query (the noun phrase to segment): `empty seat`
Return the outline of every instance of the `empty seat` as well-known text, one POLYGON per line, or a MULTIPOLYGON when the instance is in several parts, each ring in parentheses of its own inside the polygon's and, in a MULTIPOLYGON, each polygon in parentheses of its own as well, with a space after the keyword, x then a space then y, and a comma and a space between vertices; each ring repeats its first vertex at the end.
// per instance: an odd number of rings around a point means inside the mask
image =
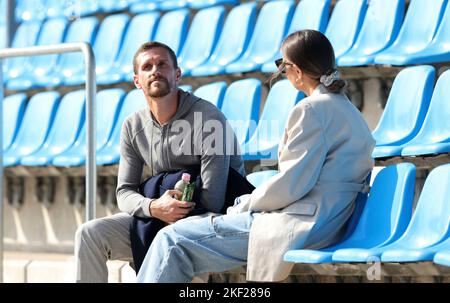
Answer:
MULTIPOLYGON (((67 53, 59 55, 56 67, 45 68, 43 67, 34 71, 32 87, 51 86, 56 86, 61 84, 62 78, 61 74, 71 75, 73 70, 79 69, 84 61, 82 53, 67 53)), ((94 37, 98 26, 98 19, 95 17, 84 17, 86 18, 79 19, 71 23, 68 30, 65 40, 65 43, 70 43, 83 42, 92 43, 94 37)))
POLYGON ((174 51, 177 56, 180 54, 182 48, 187 34, 189 19, 189 10, 185 9, 178 10, 172 11, 163 15, 159 23, 155 36, 154 40, 161 42, 167 45, 174 51))
POLYGON ((241 149, 245 161, 246 160, 273 159, 278 159, 278 144, 282 137, 284 132, 286 122, 292 109, 298 101, 304 97, 304 94, 295 89, 287 79, 276 82, 271 88, 268 94, 261 117, 260 117, 256 131, 250 139, 241 149))
POLYGON ((35 95, 30 99, 26 107, 22 121, 16 137, 10 148, 5 151, 3 158, 4 166, 13 166, 19 164, 21 158, 35 152, 44 142, 54 118, 54 115, 58 106, 59 97, 59 93, 52 91, 48 92, 42 92, 35 95))
POLYGON ((372 134, 376 143, 372 156, 376 158, 394 156, 401 154, 402 146, 412 139, 418 132, 421 127, 428 108, 432 93, 435 74, 434 68, 430 66, 417 66, 404 69, 398 74, 394 80, 386 105, 378 124, 372 134))
MULTIPOLYGON (((115 122, 116 122, 122 103, 125 92, 121 89, 117 88, 113 88, 98 92, 96 100, 97 109, 96 114, 96 151, 100 150, 108 142, 115 122)), ((87 146, 86 139, 86 125, 84 125, 79 133, 75 143, 68 149, 64 152, 58 155, 53 159, 52 164, 56 166, 62 166, 67 167, 83 165, 85 163, 87 146)))
POLYGON ((7 43, 6 38, 7 34, 6 33, 6 25, 0 22, 0 49, 5 48, 7 47, 7 43))
POLYGON ((378 64, 403 65, 408 64, 410 54, 413 54, 423 50, 431 43, 442 17, 447 0, 435 0, 429 1, 411 0, 404 21, 397 38, 390 47, 380 53, 375 57, 374 62, 378 64))
POLYGON ((211 56, 205 63, 193 68, 190 73, 193 76, 201 76, 216 75, 224 73, 226 66, 240 57, 247 47, 253 30, 256 18, 256 3, 254 2, 243 4, 232 9, 227 17, 218 42, 213 54, 211 56))
POLYGON ((410 156, 431 154, 446 153, 450 152, 450 124, 447 122, 450 116, 450 93, 449 89, 450 85, 450 70, 446 70, 438 79, 422 127, 417 135, 410 141, 406 143, 401 152, 401 156, 410 156))
POLYGON ((132 2, 137 2, 137 0, 129 1, 131 0, 98 0, 98 3, 100 8, 102 12, 110 13, 124 10, 128 9, 128 8, 132 2))
POLYGON ((138 89, 134 89, 127 94, 124 100, 118 117, 114 124, 114 127, 110 138, 103 148, 98 151, 97 156, 97 165, 107 165, 118 164, 120 157, 120 137, 123 123, 126 117, 137 111, 142 108, 147 106, 146 100, 142 91, 138 89))
POLYGON ((343 55, 351 49, 361 28, 367 8, 367 0, 341 0, 336 2, 331 15, 325 34, 332 44, 334 50, 335 56, 337 60, 343 55))
MULTIPOLYGON (((15 33, 12 43, 11 48, 21 48, 25 47, 34 46, 36 42, 39 32, 41 25, 41 21, 28 21, 20 24, 15 33)), ((30 57, 12 57, 14 58, 3 59, 3 82, 6 83, 9 78, 13 78, 23 73, 23 71, 30 57)))
POLYGON ((450 5, 447 5, 443 16, 438 29, 432 41, 426 48, 414 53, 409 53, 403 64, 419 64, 441 62, 445 62, 450 61, 450 5))
MULTIPOLYGON (((7 85, 8 89, 15 90, 22 90, 31 88, 34 82, 34 78, 40 75, 44 74, 48 71, 52 70, 56 67, 58 56, 58 54, 52 54, 48 55, 44 55, 29 57, 26 65, 22 67, 21 72, 14 73, 14 77, 11 73, 7 85)), ((38 37, 37 45, 50 45, 59 44, 63 41, 68 23, 66 18, 54 18, 46 21, 43 25, 38 37)))
POLYGON ((22 120, 26 104, 27 97, 23 92, 18 94, 10 95, 3 99, 3 151, 5 151, 10 147, 16 136, 22 120))
MULTIPOLYGON (((45 19, 46 13, 46 0, 17 0, 15 7, 15 15, 16 21, 21 22, 33 20, 41 20, 45 19)), ((6 11, 2 11, 2 13, 6 11)))
POLYGON ((336 250, 347 248, 368 248, 379 247, 391 243, 396 240, 402 235, 409 223, 412 214, 415 180, 415 166, 409 163, 402 163, 383 168, 376 176, 369 193, 365 205, 353 231, 349 236, 342 241, 332 246, 321 249, 301 249, 288 251, 284 256, 284 260, 289 262, 319 264, 320 263, 329 263, 334 261, 333 255, 336 250))
POLYGON ((131 20, 126 32, 124 40, 116 61, 113 64, 110 69, 97 75, 97 84, 111 84, 123 81, 133 81, 133 64, 132 64, 134 55, 138 48, 144 43, 153 40, 159 19, 159 14, 155 12, 148 13, 137 15, 131 20))
POLYGON ((262 171, 251 173, 246 176, 247 180, 254 186, 257 187, 259 186, 272 177, 278 173, 278 171, 274 170, 266 170, 262 171))
POLYGON ((381 261, 386 262, 406 262, 414 260, 414 255, 418 256, 421 254, 407 253, 407 251, 420 251, 436 244, 447 238, 449 230, 450 216, 450 205, 447 200, 450 193, 448 185, 450 181, 450 165, 446 164, 433 169, 428 176, 426 180, 410 222, 406 230, 399 239, 387 245, 369 249, 358 248, 337 250, 333 255, 333 260, 344 262, 365 262, 372 257, 381 257, 381 261))
POLYGON ((226 91, 227 86, 226 82, 222 81, 218 81, 220 82, 215 82, 208 84, 206 84, 200 87, 195 90, 194 95, 203 99, 210 102, 220 109, 222 106, 223 99, 226 91))
MULTIPOLYGON (((95 55, 96 65, 96 74, 99 75, 106 74, 114 63, 121 47, 125 29, 128 24, 129 16, 125 14, 108 15, 102 22, 101 24, 93 46, 93 50, 95 55)), ((85 74, 84 65, 79 62, 77 66, 68 73, 63 74, 64 78, 62 82, 66 85, 79 85, 85 82, 85 74)))
POLYGON ((221 109, 235 133, 238 143, 242 146, 252 134, 258 122, 261 93, 261 83, 258 79, 251 78, 247 79, 236 81, 229 85, 226 91, 223 103, 221 109))
POLYGON ((201 9, 216 5, 235 5, 239 4, 240 0, 187 0, 187 5, 192 8, 195 9, 201 9))
POLYGON ((225 11, 224 7, 220 6, 207 8, 197 12, 194 17, 181 53, 179 56, 178 61, 180 67, 183 75, 188 76, 191 70, 203 63, 210 57, 216 45, 222 28, 225 11))
POLYGON ((130 11, 134 13, 139 13, 157 10, 169 11, 179 9, 186 8, 187 6, 187 1, 185 0, 148 0, 146 1, 142 1, 135 3, 130 7, 130 11))
POLYGON ((20 162, 22 165, 33 166, 45 166, 50 164, 54 157, 68 149, 75 141, 83 123, 85 118, 85 90, 77 90, 66 94, 61 100, 48 136, 45 142, 38 150, 31 154, 22 158, 20 162))
POLYGON ((445 250, 440 251, 434 255, 433 261, 434 263, 446 266, 450 266, 450 248, 446 248, 445 250))
POLYGON ((405 0, 393 0, 389 1, 381 0, 372 0, 369 3, 362 27, 356 41, 351 50, 338 59, 338 66, 359 66, 372 64, 377 53, 390 46, 396 38, 402 24, 405 10, 405 0))
MULTIPOLYGON (((296 8, 286 36, 296 31, 307 29, 313 29, 322 32, 326 30, 330 8, 331 0, 300 0, 296 8)), ((282 51, 278 51, 277 54, 267 61, 261 68, 261 72, 276 72, 276 66, 274 63, 275 60, 282 57, 281 52, 282 51)))
POLYGON ((256 23, 255 28, 248 46, 244 54, 236 61, 228 65, 225 70, 226 73, 239 73, 252 71, 260 69, 262 65, 275 56, 278 52, 283 39, 286 35, 294 10, 294 1, 284 0, 265 3, 259 13, 256 23))

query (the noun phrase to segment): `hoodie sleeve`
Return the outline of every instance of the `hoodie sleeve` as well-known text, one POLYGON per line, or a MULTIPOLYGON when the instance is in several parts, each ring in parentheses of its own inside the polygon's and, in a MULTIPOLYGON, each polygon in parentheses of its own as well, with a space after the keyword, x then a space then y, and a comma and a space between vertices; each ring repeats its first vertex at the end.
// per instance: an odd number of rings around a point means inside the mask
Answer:
POLYGON ((144 162, 135 151, 131 143, 131 137, 128 131, 127 123, 127 119, 122 128, 120 144, 120 159, 118 173, 118 183, 116 191, 116 195, 119 209, 124 212, 141 217, 151 217, 149 206, 152 200, 141 195, 138 191, 142 175, 144 164, 144 162))

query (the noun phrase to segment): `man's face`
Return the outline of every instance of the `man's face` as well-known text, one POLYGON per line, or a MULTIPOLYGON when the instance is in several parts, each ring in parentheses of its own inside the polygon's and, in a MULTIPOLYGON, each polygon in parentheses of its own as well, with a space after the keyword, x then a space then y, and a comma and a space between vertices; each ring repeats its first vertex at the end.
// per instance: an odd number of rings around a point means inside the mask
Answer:
POLYGON ((156 47, 141 53, 138 55, 137 60, 138 74, 134 76, 134 82, 136 86, 144 91, 144 94, 153 98, 160 98, 169 94, 172 90, 177 89, 181 74, 180 68, 174 68, 174 64, 171 59, 168 52, 164 48, 156 47))

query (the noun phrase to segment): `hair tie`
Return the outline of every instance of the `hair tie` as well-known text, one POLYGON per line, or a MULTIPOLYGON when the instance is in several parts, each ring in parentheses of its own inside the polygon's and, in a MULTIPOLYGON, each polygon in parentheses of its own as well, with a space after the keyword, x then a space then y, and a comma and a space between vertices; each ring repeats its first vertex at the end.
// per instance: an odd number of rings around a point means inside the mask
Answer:
POLYGON ((335 80, 339 80, 340 78, 340 74, 337 70, 335 71, 329 75, 322 75, 320 78, 320 83, 324 84, 327 87, 331 85, 335 80))

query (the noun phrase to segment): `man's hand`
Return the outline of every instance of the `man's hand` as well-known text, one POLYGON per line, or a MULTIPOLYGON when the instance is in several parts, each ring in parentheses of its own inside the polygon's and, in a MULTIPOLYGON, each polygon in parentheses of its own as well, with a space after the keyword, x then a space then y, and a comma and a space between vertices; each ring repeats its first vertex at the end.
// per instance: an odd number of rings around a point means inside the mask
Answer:
POLYGON ((167 190, 160 198, 153 201, 150 205, 150 212, 152 216, 161 220, 167 223, 173 223, 181 219, 186 217, 190 211, 195 207, 195 203, 191 202, 187 202, 178 200, 176 199, 181 199, 182 195, 181 191, 175 190, 167 190))

